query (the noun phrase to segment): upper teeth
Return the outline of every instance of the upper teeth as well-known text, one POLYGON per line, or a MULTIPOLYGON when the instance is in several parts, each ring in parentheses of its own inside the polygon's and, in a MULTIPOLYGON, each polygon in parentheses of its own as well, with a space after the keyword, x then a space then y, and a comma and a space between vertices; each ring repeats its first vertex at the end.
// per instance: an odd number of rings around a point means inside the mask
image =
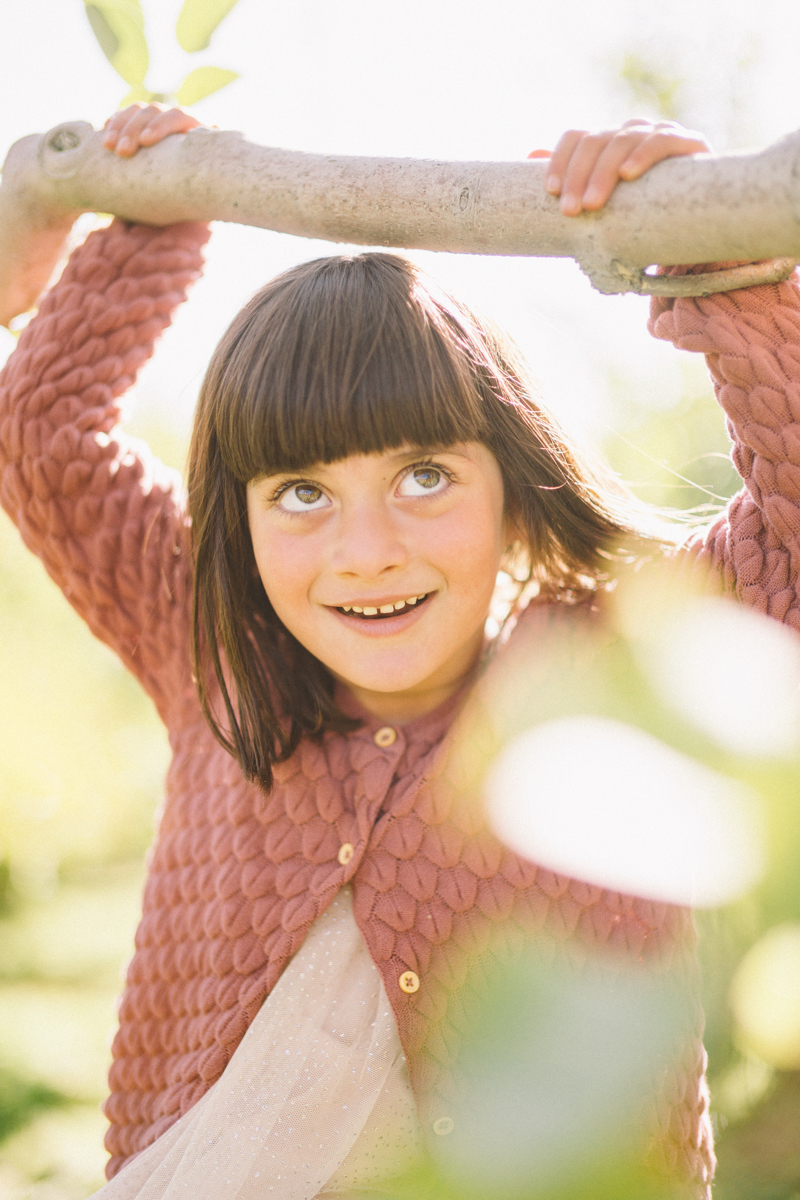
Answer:
POLYGON ((351 611, 368 616, 373 616, 379 613, 384 614, 402 610, 407 605, 413 606, 419 601, 425 598, 427 593, 395 602, 391 604, 381 605, 380 607, 360 606, 353 605, 349 606, 342 606, 342 611, 347 612, 351 611))

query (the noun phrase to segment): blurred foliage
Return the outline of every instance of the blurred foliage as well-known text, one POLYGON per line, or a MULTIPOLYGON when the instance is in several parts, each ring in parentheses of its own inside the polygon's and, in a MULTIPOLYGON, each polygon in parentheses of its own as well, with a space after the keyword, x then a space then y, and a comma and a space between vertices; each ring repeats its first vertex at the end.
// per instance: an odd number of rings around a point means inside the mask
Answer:
POLYGON ((57 885, 60 871, 99 861, 123 860, 141 855, 152 835, 152 796, 157 793, 168 756, 162 729, 149 701, 111 652, 92 639, 39 565, 24 548, 5 517, 0 528, 0 594, 4 631, 2 678, 0 682, 0 723, 4 737, 0 810, 0 858, 7 863, 6 905, 18 899, 46 897, 57 885))
POLYGON ((515 946, 512 954, 499 957, 477 991, 464 984, 460 1023, 463 1040, 458 1064, 463 1073, 461 1093, 452 1110, 454 1129, 434 1145, 433 1194, 465 1200, 528 1200, 566 1200, 570 1197, 646 1200, 670 1196, 671 1190, 656 1173, 642 1169, 643 1148, 637 1135, 636 1116, 680 1041, 685 1019, 679 979, 668 974, 656 979, 602 960, 577 970, 567 967, 555 947, 533 939, 515 946))
POLYGON ((238 78, 237 73, 229 70, 212 66, 196 68, 188 74, 178 89, 175 98, 178 104, 184 107, 192 105, 238 78))
MULTIPOLYGON (((696 913, 700 942, 709 1072, 717 1133, 718 1169, 714 1200, 793 1200, 800 1192, 800 1070, 780 1071, 755 1055, 736 1023, 731 1005, 731 986, 745 954, 787 921, 800 921, 800 832, 797 819, 798 762, 760 761, 742 767, 741 774, 766 798, 772 818, 769 871, 755 893, 723 909, 696 913)), ((661 507, 691 510, 693 518, 707 519, 741 484, 729 457, 729 440, 707 376, 696 369, 703 364, 691 359, 686 363, 684 393, 677 405, 661 410, 647 408, 622 381, 611 381, 617 414, 604 442, 607 457, 643 500, 661 507)), ((800 1025, 800 995, 794 994, 795 1011, 800 1025)))
POLYGON ((149 66, 149 54, 144 27, 144 18, 139 0, 87 0, 85 7, 88 20, 103 53, 122 79, 132 87, 143 85, 149 66))
POLYGON ((627 85, 632 99, 637 106, 642 106, 659 117, 668 120, 681 120, 678 99, 683 80, 666 73, 660 63, 654 63, 641 53, 632 52, 625 55, 619 73, 621 80, 627 85))
POLYGON ((19 1128, 25 1125, 39 1112, 64 1105, 67 1101, 67 1097, 46 1085, 22 1078, 12 1071, 0 1067, 0 1141, 5 1139, 19 1128))
POLYGON ((188 53, 195 53, 208 47, 212 36, 218 26, 234 7, 238 0, 184 0, 176 25, 176 37, 181 48, 188 53))
MULTIPOLYGON (((165 91, 153 91, 145 85, 150 61, 143 11, 139 0, 85 0, 86 15, 101 50, 113 68, 130 87, 120 104, 122 108, 135 101, 167 103, 177 103, 185 107, 190 106, 220 90, 239 77, 237 71, 206 65, 193 69, 177 86, 165 91)), ((176 25, 176 40, 186 53, 194 53, 206 49, 215 30, 239 0, 184 0, 176 25)))
MULTIPOLYGON (((113 1031, 121 967, 130 956, 141 902, 143 854, 151 838, 169 753, 165 731, 151 704, 112 653, 95 640, 27 549, 4 514, 0 514, 0 609, 4 633, 0 649, 0 727, 4 731, 0 771, 0 1197, 13 1200, 80 1200, 101 1185, 106 1157, 102 1144, 105 1124, 98 1107, 105 1097, 109 1039, 113 1031)), ((166 460, 182 467, 186 444, 172 429, 140 428, 166 460)))
POLYGON ((611 374, 609 385, 614 407, 613 425, 607 429, 603 447, 607 459, 622 478, 643 501, 658 508, 693 514, 692 519, 710 518, 742 484, 730 458, 730 443, 721 411, 715 400, 703 361, 697 357, 681 356, 682 389, 676 403, 664 408, 650 406, 648 396, 639 394, 628 381, 611 374))
POLYGON ((718 1140, 719 1165, 714 1200, 796 1200, 800 1190, 800 1075, 795 1072, 777 1077, 771 1087, 749 1111, 747 1118, 723 1130, 718 1140))

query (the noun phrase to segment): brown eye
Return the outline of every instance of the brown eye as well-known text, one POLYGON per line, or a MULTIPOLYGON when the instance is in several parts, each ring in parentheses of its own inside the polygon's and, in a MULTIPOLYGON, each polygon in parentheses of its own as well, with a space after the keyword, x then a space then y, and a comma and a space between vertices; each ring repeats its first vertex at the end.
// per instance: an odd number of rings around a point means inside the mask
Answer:
POLYGON ((298 485, 294 490, 296 496, 303 504, 310 505, 314 503, 321 497, 321 490, 311 485, 298 485))
POLYGON ((327 507, 330 503, 325 495, 318 486, 308 482, 301 482, 286 489, 281 495, 278 503, 280 507, 289 512, 300 512, 327 507))
POLYGON ((449 479, 441 469, 428 465, 413 468, 403 480, 398 490, 402 496, 421 496, 425 494, 433 494, 443 491, 449 483, 449 479))

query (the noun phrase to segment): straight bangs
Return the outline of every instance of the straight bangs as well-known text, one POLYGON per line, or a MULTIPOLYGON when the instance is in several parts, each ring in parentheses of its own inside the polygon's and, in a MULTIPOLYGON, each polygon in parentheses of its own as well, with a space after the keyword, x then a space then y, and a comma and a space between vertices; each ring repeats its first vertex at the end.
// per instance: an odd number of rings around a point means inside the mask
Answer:
POLYGON ((488 427, 480 382, 480 343, 463 312, 420 277, 411 263, 394 255, 374 253, 351 258, 323 259, 294 268, 264 288, 238 316, 220 346, 210 372, 210 389, 217 397, 216 429, 221 459, 236 480, 243 485, 261 476, 408 445, 428 447, 487 440, 488 427))

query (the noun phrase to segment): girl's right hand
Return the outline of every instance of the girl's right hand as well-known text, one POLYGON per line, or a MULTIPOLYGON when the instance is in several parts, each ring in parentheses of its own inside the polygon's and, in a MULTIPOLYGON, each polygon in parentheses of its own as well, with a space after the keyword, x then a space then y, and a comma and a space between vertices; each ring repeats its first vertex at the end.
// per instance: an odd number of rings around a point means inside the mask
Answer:
POLYGON ((105 122, 103 142, 104 147, 122 157, 132 157, 140 147, 151 147, 171 134, 185 133, 201 124, 195 117, 176 107, 166 109, 161 104, 136 102, 116 113, 105 122))

